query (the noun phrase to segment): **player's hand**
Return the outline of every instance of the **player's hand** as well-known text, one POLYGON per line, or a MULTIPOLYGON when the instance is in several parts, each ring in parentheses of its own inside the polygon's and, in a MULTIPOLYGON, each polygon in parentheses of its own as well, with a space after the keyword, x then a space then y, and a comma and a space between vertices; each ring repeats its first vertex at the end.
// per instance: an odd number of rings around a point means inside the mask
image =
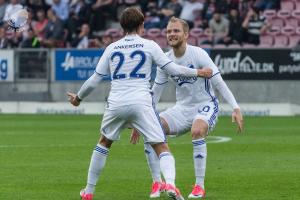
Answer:
POLYGON ((133 129, 131 135, 130 139, 130 143, 135 144, 137 144, 139 141, 139 134, 137 130, 135 129, 133 129))
POLYGON ((71 104, 75 106, 79 106, 80 104, 79 98, 76 96, 78 95, 73 93, 67 92, 68 100, 71 104))
POLYGON ((198 69, 198 74, 197 75, 201 77, 208 78, 210 78, 212 76, 213 72, 211 68, 205 67, 201 69, 198 69))
POLYGON ((243 131, 243 117, 241 112, 240 109, 234 109, 234 110, 232 114, 232 122, 235 122, 237 125, 237 132, 240 133, 243 131))

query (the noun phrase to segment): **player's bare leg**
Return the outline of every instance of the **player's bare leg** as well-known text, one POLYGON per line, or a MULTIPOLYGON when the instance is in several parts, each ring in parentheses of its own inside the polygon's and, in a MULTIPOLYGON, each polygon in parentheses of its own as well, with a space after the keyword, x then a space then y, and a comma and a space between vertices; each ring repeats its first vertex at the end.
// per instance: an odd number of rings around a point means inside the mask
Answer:
POLYGON ((193 124, 192 127, 191 131, 192 135, 193 153, 194 165, 196 180, 195 185, 193 190, 189 196, 189 198, 203 198, 205 197, 204 184, 205 173, 206 167, 207 149, 205 139, 206 136, 208 131, 208 125, 204 120, 200 119, 196 119, 193 124))
POLYGON ((86 187, 80 193, 82 200, 92 200, 96 185, 99 177, 105 165, 109 150, 113 142, 113 141, 110 140, 103 136, 101 136, 101 137, 93 152, 91 159, 89 168, 88 172, 87 183, 86 187))

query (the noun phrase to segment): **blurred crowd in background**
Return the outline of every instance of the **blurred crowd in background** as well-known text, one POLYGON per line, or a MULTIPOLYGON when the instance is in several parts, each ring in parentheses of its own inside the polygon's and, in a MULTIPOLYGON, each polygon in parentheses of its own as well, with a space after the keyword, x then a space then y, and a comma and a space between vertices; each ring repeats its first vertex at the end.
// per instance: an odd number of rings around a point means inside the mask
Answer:
MULTIPOLYGON (((272 29, 272 20, 277 19, 280 12, 290 9, 288 18, 293 11, 297 11, 298 0, 252 0, 0 0, 0 49, 9 48, 37 48, 41 47, 52 48, 77 48, 81 49, 88 48, 104 48, 112 42, 120 38, 123 34, 118 21, 122 10, 129 6, 137 6, 142 10, 145 16, 145 37, 163 42, 161 46, 165 46, 164 39, 166 26, 170 17, 175 16, 183 19, 187 21, 190 27, 191 43, 195 45, 206 45, 210 46, 219 45, 242 45, 246 44, 253 45, 274 45, 276 42, 275 34, 280 35, 283 28, 288 26, 286 16, 282 16, 283 23, 276 34, 276 28, 272 29), (8 28, 7 19, 8 21, 10 11, 18 7, 27 9, 28 13, 28 22, 22 31, 15 31, 8 28), (268 37, 262 43, 261 38, 267 31, 272 38, 272 42, 268 37)), ((296 13, 294 17, 297 21, 297 26, 291 27, 296 35, 296 28, 299 24, 299 18, 297 18, 296 13)))

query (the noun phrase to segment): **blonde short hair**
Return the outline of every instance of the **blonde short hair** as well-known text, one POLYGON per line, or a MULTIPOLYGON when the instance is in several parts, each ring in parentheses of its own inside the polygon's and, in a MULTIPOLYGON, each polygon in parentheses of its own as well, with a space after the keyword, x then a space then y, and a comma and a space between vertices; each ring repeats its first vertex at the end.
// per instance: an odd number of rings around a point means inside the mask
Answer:
POLYGON ((173 16, 173 17, 170 18, 168 23, 172 23, 179 22, 182 24, 183 30, 185 32, 189 32, 189 27, 188 23, 184 20, 173 16))

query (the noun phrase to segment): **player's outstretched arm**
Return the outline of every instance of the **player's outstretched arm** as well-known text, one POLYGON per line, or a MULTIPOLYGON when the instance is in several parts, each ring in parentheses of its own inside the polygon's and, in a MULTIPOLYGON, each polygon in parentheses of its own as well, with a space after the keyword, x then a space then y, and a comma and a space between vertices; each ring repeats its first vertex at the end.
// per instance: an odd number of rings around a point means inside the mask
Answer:
POLYGON ((103 75, 101 75, 95 72, 88 80, 86 80, 80 89, 77 94, 76 94, 69 92, 67 93, 68 99, 71 104, 75 106, 79 106, 80 105, 80 101, 82 100, 90 94, 98 84, 102 81, 103 77, 103 75))
POLYGON ((234 109, 234 110, 232 114, 232 122, 236 123, 237 125, 237 132, 240 133, 243 131, 243 117, 241 112, 239 108, 238 108, 234 109))
POLYGON ((237 131, 238 133, 242 132, 243 128, 243 117, 239 106, 237 103, 235 98, 230 90, 227 85, 222 78, 220 74, 217 74, 217 75, 213 77, 210 79, 214 87, 219 91, 222 96, 230 105, 233 109, 232 118, 232 122, 235 122, 237 125, 237 131))

